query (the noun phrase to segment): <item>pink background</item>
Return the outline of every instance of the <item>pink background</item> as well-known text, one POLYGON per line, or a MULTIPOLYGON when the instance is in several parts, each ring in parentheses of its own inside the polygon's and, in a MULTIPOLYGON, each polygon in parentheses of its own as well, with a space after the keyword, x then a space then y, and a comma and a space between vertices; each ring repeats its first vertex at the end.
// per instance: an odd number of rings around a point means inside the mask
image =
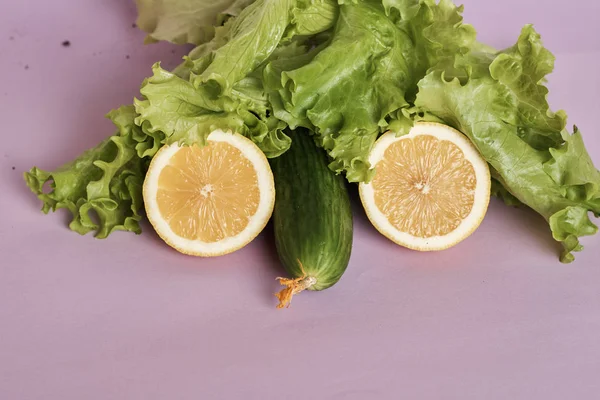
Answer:
MULTIPOLYGON (((39 204, 22 181, 22 173, 33 165, 53 169, 111 133, 114 128, 103 116, 110 109, 130 102, 154 61, 161 60, 166 67, 174 67, 185 50, 168 45, 141 46, 144 34, 132 28, 136 9, 125 0, 20 0, 0 5, 0 108, 2 145, 0 161, 0 400, 53 399, 61 400, 158 399, 530 399, 597 399, 600 392, 600 236, 583 239, 588 248, 569 266, 558 263, 556 247, 544 222, 531 212, 507 208, 494 199, 481 229, 459 246, 440 253, 422 254, 399 248, 378 234, 368 223, 358 204, 355 211, 355 247, 349 268, 340 284, 325 292, 301 294, 289 310, 275 310, 276 276, 282 274, 269 231, 236 254, 216 259, 199 259, 180 255, 163 244, 146 224, 143 236, 118 233, 103 241, 69 232, 64 213, 42 216, 39 204), (63 40, 71 40, 71 47, 61 47, 63 40)), ((527 0, 482 1, 466 0, 466 20, 475 24, 483 41, 501 47, 513 44, 522 25, 533 21, 559 60, 550 81, 552 106, 567 109, 571 122, 579 125, 596 164, 600 166, 600 137, 596 128, 600 106, 600 3, 592 0, 551 1, 527 0)))

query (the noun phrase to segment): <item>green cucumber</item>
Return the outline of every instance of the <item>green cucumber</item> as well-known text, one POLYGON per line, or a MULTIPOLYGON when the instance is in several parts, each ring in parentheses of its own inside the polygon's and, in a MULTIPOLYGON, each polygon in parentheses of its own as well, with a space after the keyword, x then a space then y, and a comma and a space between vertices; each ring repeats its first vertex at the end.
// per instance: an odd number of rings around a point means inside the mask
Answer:
POLYGON ((308 131, 299 130, 288 133, 292 140, 291 148, 279 157, 270 160, 274 176, 276 196, 273 218, 277 251, 280 259, 291 279, 277 278, 286 288, 276 295, 280 301, 278 308, 288 306, 292 296, 304 290, 324 290, 338 282, 348 266, 352 249, 353 225, 351 206, 345 180, 342 175, 337 175, 328 168, 327 154, 315 144, 308 131))

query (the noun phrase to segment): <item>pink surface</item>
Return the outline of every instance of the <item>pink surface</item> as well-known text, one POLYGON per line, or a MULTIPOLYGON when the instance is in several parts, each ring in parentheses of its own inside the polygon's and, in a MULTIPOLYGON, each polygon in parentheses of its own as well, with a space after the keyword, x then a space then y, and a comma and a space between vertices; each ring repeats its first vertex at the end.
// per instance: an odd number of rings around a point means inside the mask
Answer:
MULTIPOLYGON (((141 46, 143 34, 132 27, 135 9, 125 1, 22 0, 0 5, 0 108, 2 143, 0 161, 0 400, 58 399, 63 400, 256 399, 463 399, 597 399, 600 392, 600 236, 584 239, 587 249, 568 267, 557 262, 557 249, 544 222, 529 211, 510 209, 493 200, 483 225, 473 236, 452 250, 424 255, 397 247, 378 234, 368 223, 360 207, 356 207, 355 247, 349 268, 340 284, 325 292, 301 294, 289 310, 275 311, 276 276, 281 274, 270 233, 235 254, 217 259, 199 259, 180 255, 163 244, 146 224, 142 237, 120 232, 103 241, 69 232, 64 213, 42 216, 39 202, 28 191, 21 176, 32 165, 53 169, 111 133, 114 128, 102 115, 112 108, 130 102, 154 60, 173 67, 185 50, 167 45, 141 46), (60 44, 66 39, 72 43, 67 49, 60 44)), ((550 1, 510 0, 498 2, 466 0, 466 18, 480 30, 482 40, 500 47, 513 44, 523 23, 534 22, 559 60, 550 81, 552 107, 565 109, 582 130, 596 164, 600 166, 600 138, 597 131, 600 85, 600 6, 593 0, 550 1)))

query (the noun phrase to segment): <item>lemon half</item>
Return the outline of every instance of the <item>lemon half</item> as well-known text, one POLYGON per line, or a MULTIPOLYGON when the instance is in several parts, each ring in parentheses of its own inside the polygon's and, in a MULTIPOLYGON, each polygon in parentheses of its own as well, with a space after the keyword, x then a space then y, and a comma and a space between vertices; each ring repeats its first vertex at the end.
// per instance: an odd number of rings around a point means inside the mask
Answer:
POLYGON ((472 143, 461 133, 445 125, 434 123, 416 123, 408 135, 397 137, 392 131, 382 135, 375 144, 368 159, 375 170, 375 175, 371 182, 360 184, 360 197, 369 219, 376 229, 397 244, 419 251, 430 251, 446 249, 459 243, 473 233, 483 220, 489 203, 491 181, 489 167, 472 143))
POLYGON ((159 236, 169 245, 182 253, 199 256, 216 256, 230 253, 241 248, 250 242, 263 230, 273 211, 275 196, 273 176, 266 157, 254 143, 242 135, 217 130, 210 133, 205 146, 180 146, 176 144, 163 146, 152 160, 144 182, 143 195, 147 216, 159 236))

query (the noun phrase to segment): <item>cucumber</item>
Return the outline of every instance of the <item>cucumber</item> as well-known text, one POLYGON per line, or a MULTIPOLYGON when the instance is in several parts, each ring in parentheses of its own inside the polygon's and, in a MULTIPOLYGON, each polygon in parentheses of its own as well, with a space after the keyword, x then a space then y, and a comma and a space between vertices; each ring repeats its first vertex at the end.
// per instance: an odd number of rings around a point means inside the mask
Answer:
POLYGON ((285 288, 276 295, 280 301, 278 308, 289 306, 292 296, 304 290, 324 290, 338 282, 348 266, 352 249, 353 225, 351 206, 345 180, 342 175, 337 175, 328 168, 327 154, 315 144, 308 131, 299 130, 288 133, 292 140, 291 148, 279 157, 270 160, 274 176, 276 197, 273 218, 276 246, 279 257, 285 269, 292 278, 277 278, 285 288))

